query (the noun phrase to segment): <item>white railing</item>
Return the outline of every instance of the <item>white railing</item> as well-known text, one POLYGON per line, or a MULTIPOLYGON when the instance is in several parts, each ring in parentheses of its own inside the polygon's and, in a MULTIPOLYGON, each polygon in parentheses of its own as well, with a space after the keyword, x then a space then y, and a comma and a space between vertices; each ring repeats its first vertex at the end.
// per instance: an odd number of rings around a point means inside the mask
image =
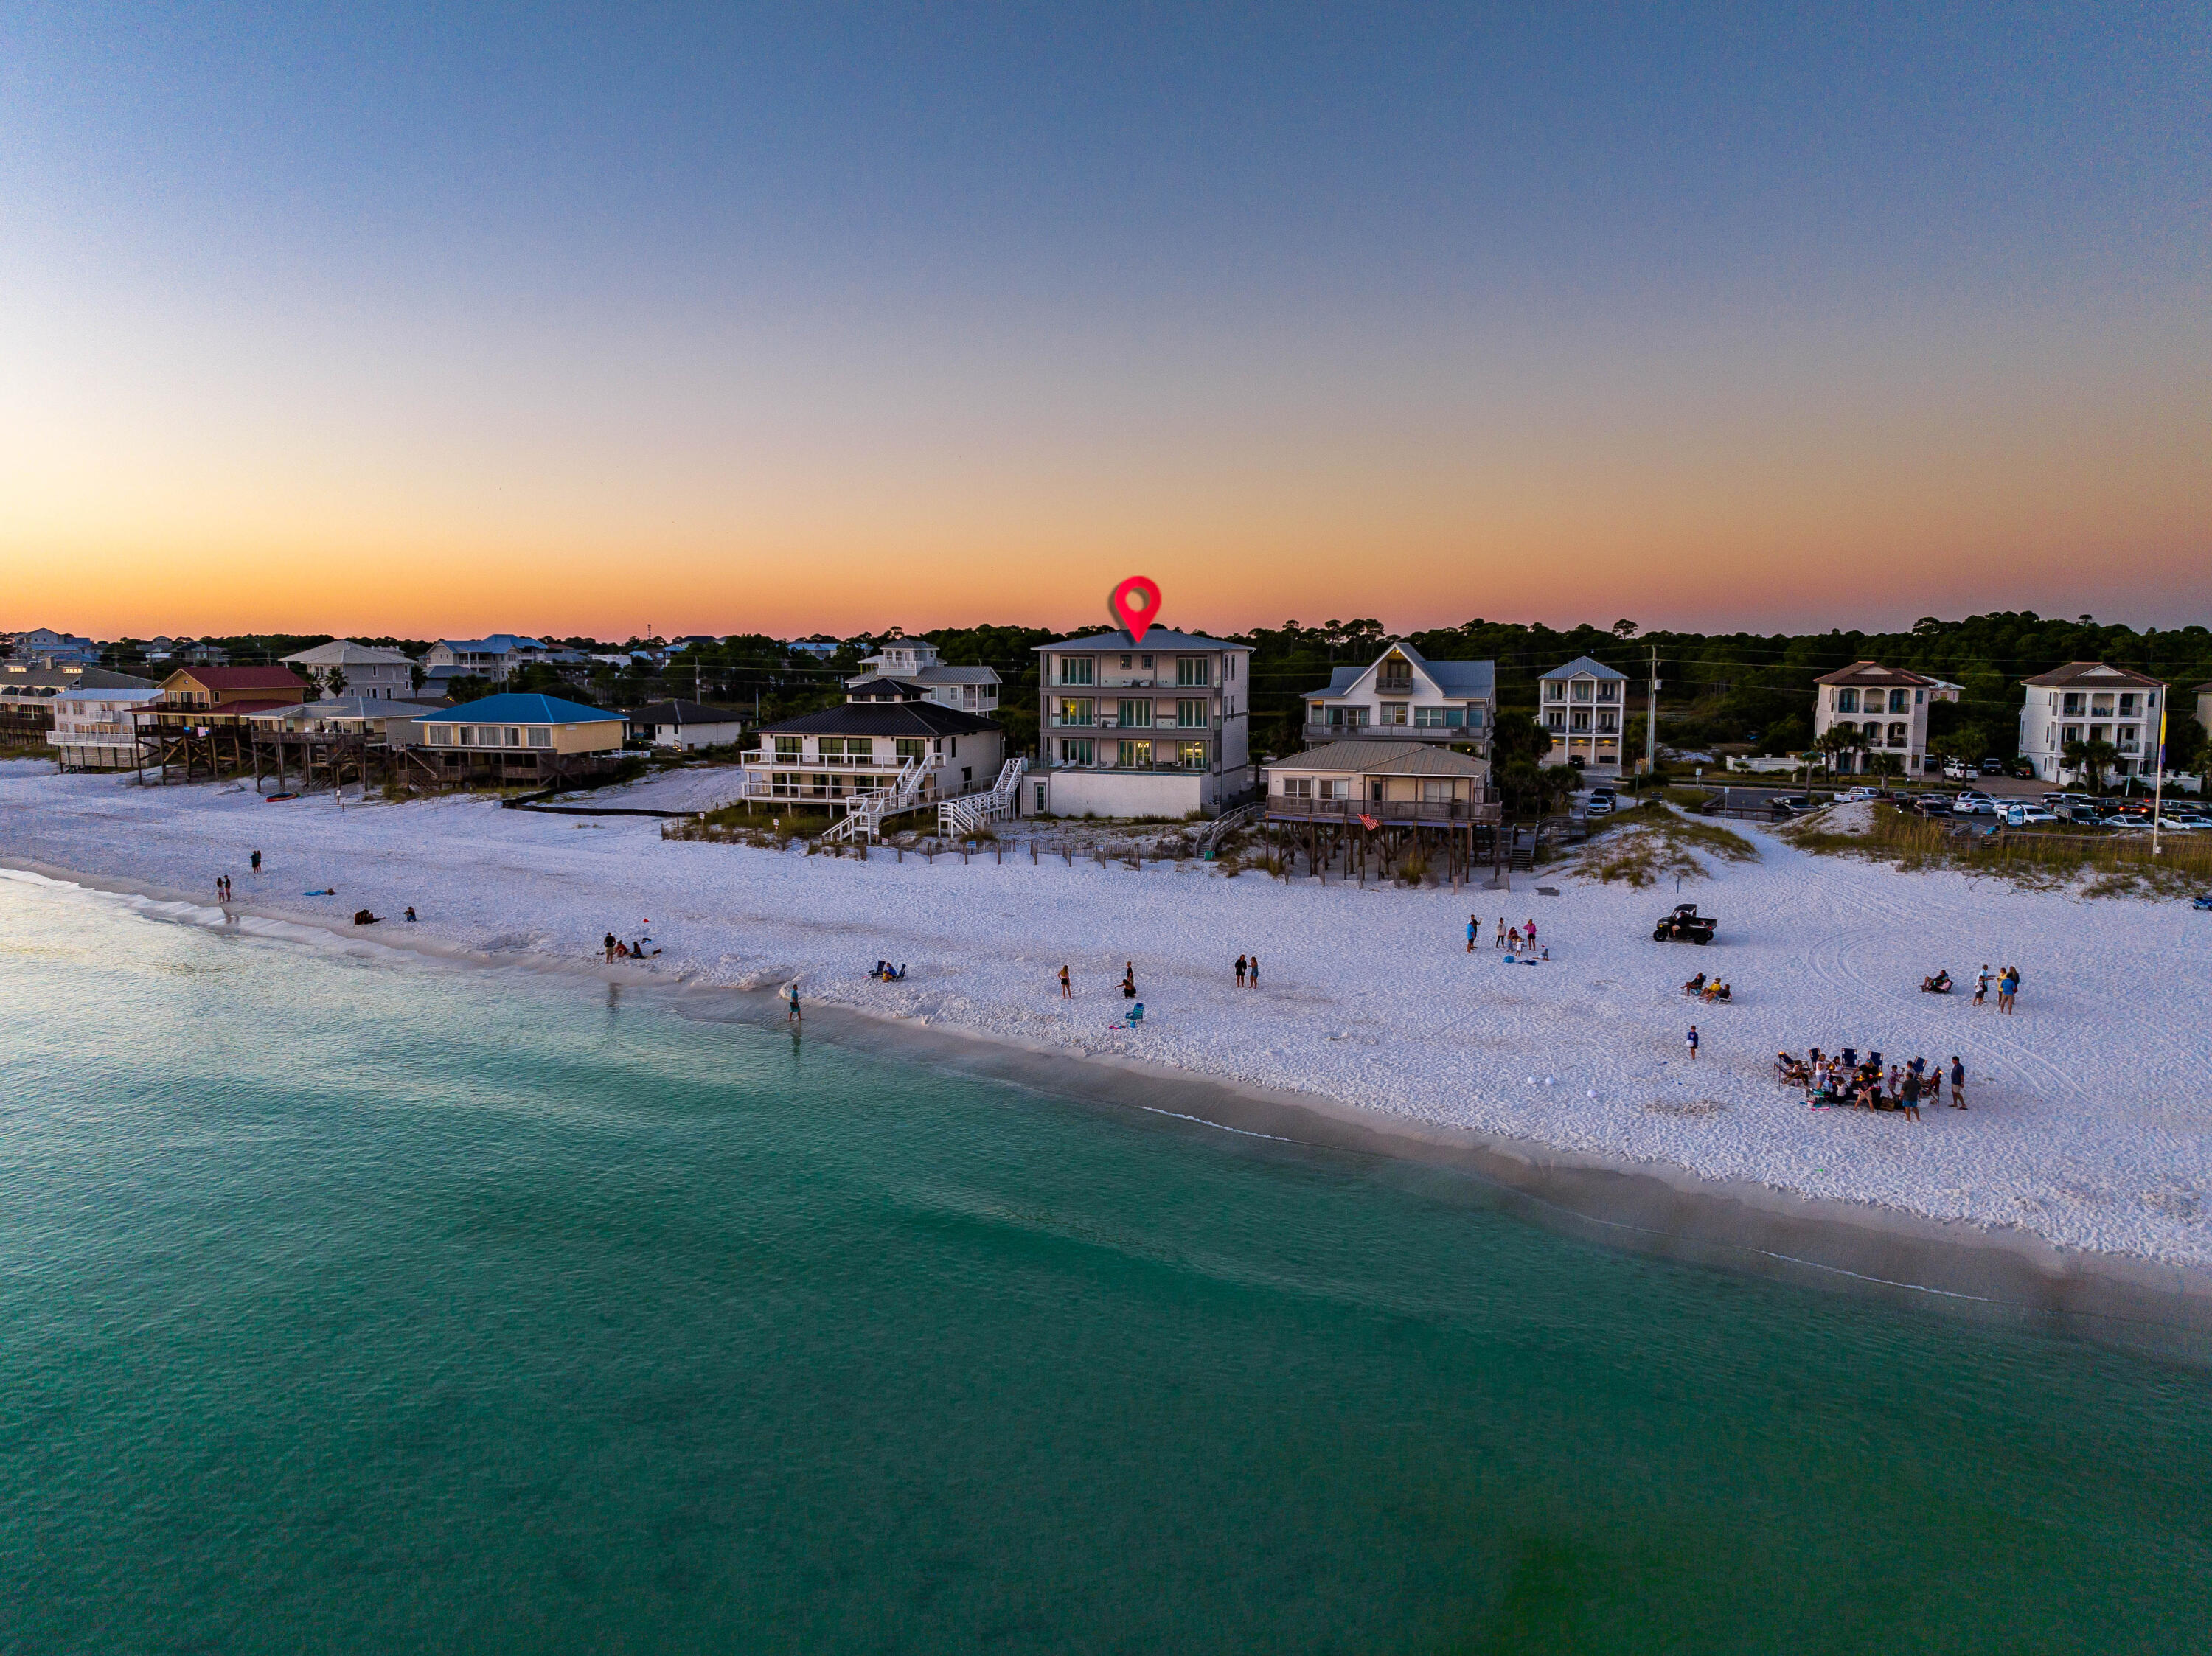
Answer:
POLYGON ((896 777, 885 787, 854 793, 845 801, 847 815, 823 834, 824 840, 872 840, 878 837, 885 816, 915 807, 927 780, 928 770, 920 760, 908 759, 896 777))
POLYGON ((1027 767, 1027 760, 1018 757, 1007 759, 992 788, 940 802, 939 809, 939 830, 940 836, 951 837, 977 830, 1015 814, 1018 800, 1018 791, 1027 767))

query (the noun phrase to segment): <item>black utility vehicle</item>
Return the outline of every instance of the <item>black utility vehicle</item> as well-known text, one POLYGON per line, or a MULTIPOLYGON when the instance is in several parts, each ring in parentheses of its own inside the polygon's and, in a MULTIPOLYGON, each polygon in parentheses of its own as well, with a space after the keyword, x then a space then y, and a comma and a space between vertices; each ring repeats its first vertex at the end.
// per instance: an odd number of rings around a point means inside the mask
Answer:
POLYGON ((1652 935, 1655 941, 1688 941, 1701 945, 1709 944, 1714 937, 1717 924, 1717 917, 1699 916, 1695 903, 1684 903, 1658 921, 1652 935))

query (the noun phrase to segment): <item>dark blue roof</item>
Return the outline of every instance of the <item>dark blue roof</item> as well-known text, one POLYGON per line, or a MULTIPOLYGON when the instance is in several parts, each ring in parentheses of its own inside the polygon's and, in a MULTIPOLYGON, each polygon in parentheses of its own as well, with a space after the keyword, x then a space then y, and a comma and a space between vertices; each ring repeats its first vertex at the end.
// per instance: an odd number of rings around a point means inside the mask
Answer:
POLYGON ((539 694, 509 693, 494 695, 436 713, 434 722, 529 725, 550 725, 624 720, 621 712, 592 707, 539 694))

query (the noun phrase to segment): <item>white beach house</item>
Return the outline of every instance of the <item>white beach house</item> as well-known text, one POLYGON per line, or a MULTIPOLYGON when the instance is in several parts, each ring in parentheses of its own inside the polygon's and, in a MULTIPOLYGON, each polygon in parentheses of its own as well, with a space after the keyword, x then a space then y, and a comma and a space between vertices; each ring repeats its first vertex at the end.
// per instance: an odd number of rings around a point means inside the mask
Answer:
POLYGON ((849 688, 860 689, 887 681, 914 687, 939 704, 987 716, 996 713, 1002 680, 993 668, 979 665, 952 665, 943 663, 936 646, 926 640, 896 634, 884 643, 876 654, 862 658, 867 672, 848 682, 849 688))
POLYGON ((1407 643, 1392 644, 1370 664, 1335 668, 1329 686, 1305 693, 1305 738, 1308 743, 1368 738, 1473 746, 1486 755, 1495 713, 1495 664, 1486 660, 1430 661, 1407 643))
POLYGON ((994 786, 1006 756, 1004 731, 992 720, 938 703, 915 687, 879 679, 848 693, 847 703, 763 725, 759 749, 746 755, 744 797, 832 803, 890 788, 910 763, 923 769, 916 804, 951 798, 994 786))
POLYGON ((1177 818, 1215 815, 1253 791, 1255 779, 1249 751, 1249 647, 1154 626, 1137 643, 1126 628, 1036 646, 1040 661, 1039 764, 1026 781, 1019 810, 1032 816, 1177 818))
POLYGON ((361 644, 349 639, 337 639, 282 658, 283 663, 315 684, 320 695, 404 701, 413 693, 414 663, 400 652, 361 644))
POLYGON ((137 715, 164 695, 158 685, 143 684, 136 687, 74 688, 62 691, 50 701, 54 725, 46 736, 62 770, 132 769, 139 761, 137 715))
POLYGON ((1929 704, 1951 686, 1917 673, 1864 660, 1817 679, 1814 729, 1815 744, 1831 728, 1846 728, 1863 736, 1867 746, 1856 753, 1839 753, 1836 767, 1843 772, 1866 771, 1877 754, 1896 756, 1906 774, 1917 774, 1925 767, 1929 704))
POLYGON ((2110 743, 2116 752, 2109 773, 2118 776, 2149 775, 2154 767, 2164 682, 2137 672, 2100 662, 2075 662, 2024 681, 2026 693, 2021 719, 2019 752, 2045 780, 2063 783, 2076 779, 2063 755, 2069 743, 2110 743))
POLYGON ((1626 676, 1585 654, 1540 676, 1538 717, 1552 738, 1547 763, 1571 766, 1592 776, 1617 778, 1622 773, 1622 746, 1627 682, 1626 676))
POLYGON ((740 710, 679 700, 651 704, 631 710, 629 717, 633 731, 653 746, 688 750, 735 743, 744 736, 744 715, 740 710))

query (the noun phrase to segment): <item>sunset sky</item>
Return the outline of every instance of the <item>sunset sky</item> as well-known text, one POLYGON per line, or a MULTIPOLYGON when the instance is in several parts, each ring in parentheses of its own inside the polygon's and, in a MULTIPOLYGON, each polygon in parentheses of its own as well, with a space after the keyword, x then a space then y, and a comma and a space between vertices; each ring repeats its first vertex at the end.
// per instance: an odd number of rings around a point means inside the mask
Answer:
POLYGON ((1201 629, 1372 615, 1397 628, 1488 619, 1802 629, 2016 608, 2165 626, 2212 617, 2212 11, 2202 4, 1867 9, 959 5, 527 9, 15 4, 0 19, 0 630, 44 624, 94 633, 843 632, 993 621, 1087 626, 1124 574, 1158 579, 1170 623, 1201 629))

